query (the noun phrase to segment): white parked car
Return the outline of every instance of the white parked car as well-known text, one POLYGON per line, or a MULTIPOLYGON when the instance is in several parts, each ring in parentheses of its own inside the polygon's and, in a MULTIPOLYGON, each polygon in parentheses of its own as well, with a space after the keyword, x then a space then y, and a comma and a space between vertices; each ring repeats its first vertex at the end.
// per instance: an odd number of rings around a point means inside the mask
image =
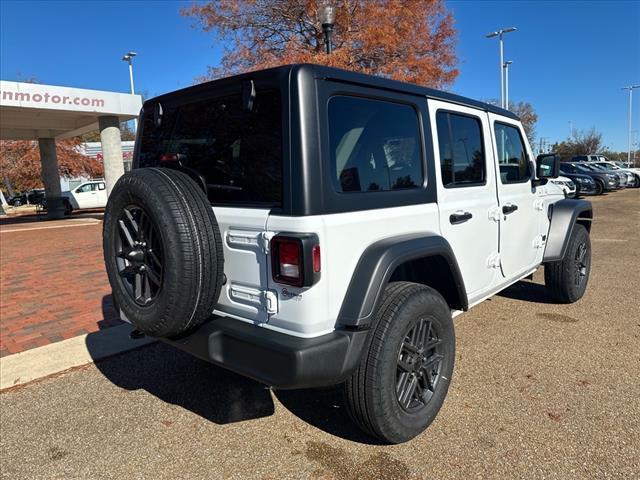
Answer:
POLYGON ((62 192, 63 200, 65 208, 65 212, 69 214, 74 210, 83 209, 104 208, 107 203, 107 194, 105 180, 90 180, 69 191, 62 192))
POLYGON ((574 182, 570 178, 562 176, 558 176, 557 178, 550 180, 550 183, 557 186, 561 188, 566 198, 574 198, 576 194, 576 186, 574 182))
POLYGON ((635 169, 620 167, 616 162, 608 161, 602 161, 594 163, 610 173, 622 174, 626 175, 626 186, 636 188, 640 187, 640 169, 635 169))

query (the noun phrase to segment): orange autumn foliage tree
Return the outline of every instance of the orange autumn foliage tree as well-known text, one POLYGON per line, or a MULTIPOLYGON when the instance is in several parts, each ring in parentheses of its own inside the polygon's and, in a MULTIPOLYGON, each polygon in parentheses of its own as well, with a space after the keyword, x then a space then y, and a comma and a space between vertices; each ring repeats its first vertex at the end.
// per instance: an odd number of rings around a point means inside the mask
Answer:
MULTIPOLYGON (((40 155, 37 141, 8 141, 0 141, 0 180, 8 179, 16 191, 21 192, 34 188, 42 188, 40 155)), ((67 177, 75 177, 79 176, 98 177, 103 176, 103 167, 102 163, 93 158, 85 156, 78 151, 81 141, 78 137, 56 141, 56 146, 60 175, 67 177)))
POLYGON ((199 80, 203 81, 227 75, 292 63, 317 63, 367 73, 437 88, 445 88, 451 85, 457 75, 455 50, 456 32, 452 15, 446 8, 442 0, 339 0, 332 2, 336 7, 336 21, 333 33, 334 52, 330 55, 325 54, 323 29, 318 18, 318 7, 323 4, 316 0, 216 0, 197 4, 182 10, 181 15, 195 17, 197 27, 212 32, 228 46, 219 67, 209 67, 206 75, 199 80))

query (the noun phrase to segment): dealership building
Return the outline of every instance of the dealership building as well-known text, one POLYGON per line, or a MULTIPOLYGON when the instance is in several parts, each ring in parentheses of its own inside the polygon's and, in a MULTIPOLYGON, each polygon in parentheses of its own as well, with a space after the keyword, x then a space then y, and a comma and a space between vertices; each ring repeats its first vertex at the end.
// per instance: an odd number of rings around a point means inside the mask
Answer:
POLYGON ((64 214, 56 148, 56 140, 77 136, 95 130, 100 130, 100 156, 104 164, 105 178, 108 192, 125 170, 119 123, 137 118, 143 102, 139 95, 28 83, 0 81, 0 140, 34 140, 38 142, 42 167, 42 177, 46 193, 49 218, 61 218, 64 214))

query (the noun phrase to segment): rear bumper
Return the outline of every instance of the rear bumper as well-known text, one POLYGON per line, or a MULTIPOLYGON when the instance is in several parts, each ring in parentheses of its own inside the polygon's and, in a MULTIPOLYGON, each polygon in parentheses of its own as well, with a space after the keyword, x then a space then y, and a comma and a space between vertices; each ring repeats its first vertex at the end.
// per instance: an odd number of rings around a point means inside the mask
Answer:
POLYGON ((313 338, 301 338, 288 335, 226 317, 215 317, 188 336, 177 340, 162 339, 167 343, 199 358, 223 367, 271 386, 282 389, 304 388, 333 385, 345 380, 357 367, 368 336, 368 330, 351 331, 337 330, 329 334, 313 338))

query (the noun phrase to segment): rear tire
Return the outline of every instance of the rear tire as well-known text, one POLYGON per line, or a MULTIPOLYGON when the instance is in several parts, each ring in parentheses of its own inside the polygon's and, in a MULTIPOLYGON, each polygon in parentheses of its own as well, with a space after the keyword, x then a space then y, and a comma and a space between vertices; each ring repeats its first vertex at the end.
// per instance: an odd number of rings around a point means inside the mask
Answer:
POLYGON ((445 399, 453 373, 455 350, 455 335, 449 307, 444 299, 437 291, 424 285, 407 282, 395 282, 388 285, 377 313, 370 341, 358 368, 344 384, 345 401, 349 415, 359 427, 369 434, 387 443, 401 443, 410 440, 425 430, 435 418, 445 399))
POLYGON ((589 234, 583 225, 575 224, 564 258, 560 261, 547 263, 544 267, 545 285, 550 296, 559 303, 573 303, 581 299, 586 290, 590 274, 591 262, 591 248, 589 234))
POLYGON ((109 197, 104 216, 103 241, 105 263, 115 302, 137 329, 150 336, 159 337, 174 337, 184 334, 197 327, 211 315, 220 294, 223 272, 223 254, 221 236, 214 213, 204 192, 190 177, 181 172, 162 168, 143 168, 128 172, 118 180, 109 197))
POLYGON ((64 201, 64 211, 65 215, 71 215, 73 211, 73 207, 68 199, 65 198, 64 201))

